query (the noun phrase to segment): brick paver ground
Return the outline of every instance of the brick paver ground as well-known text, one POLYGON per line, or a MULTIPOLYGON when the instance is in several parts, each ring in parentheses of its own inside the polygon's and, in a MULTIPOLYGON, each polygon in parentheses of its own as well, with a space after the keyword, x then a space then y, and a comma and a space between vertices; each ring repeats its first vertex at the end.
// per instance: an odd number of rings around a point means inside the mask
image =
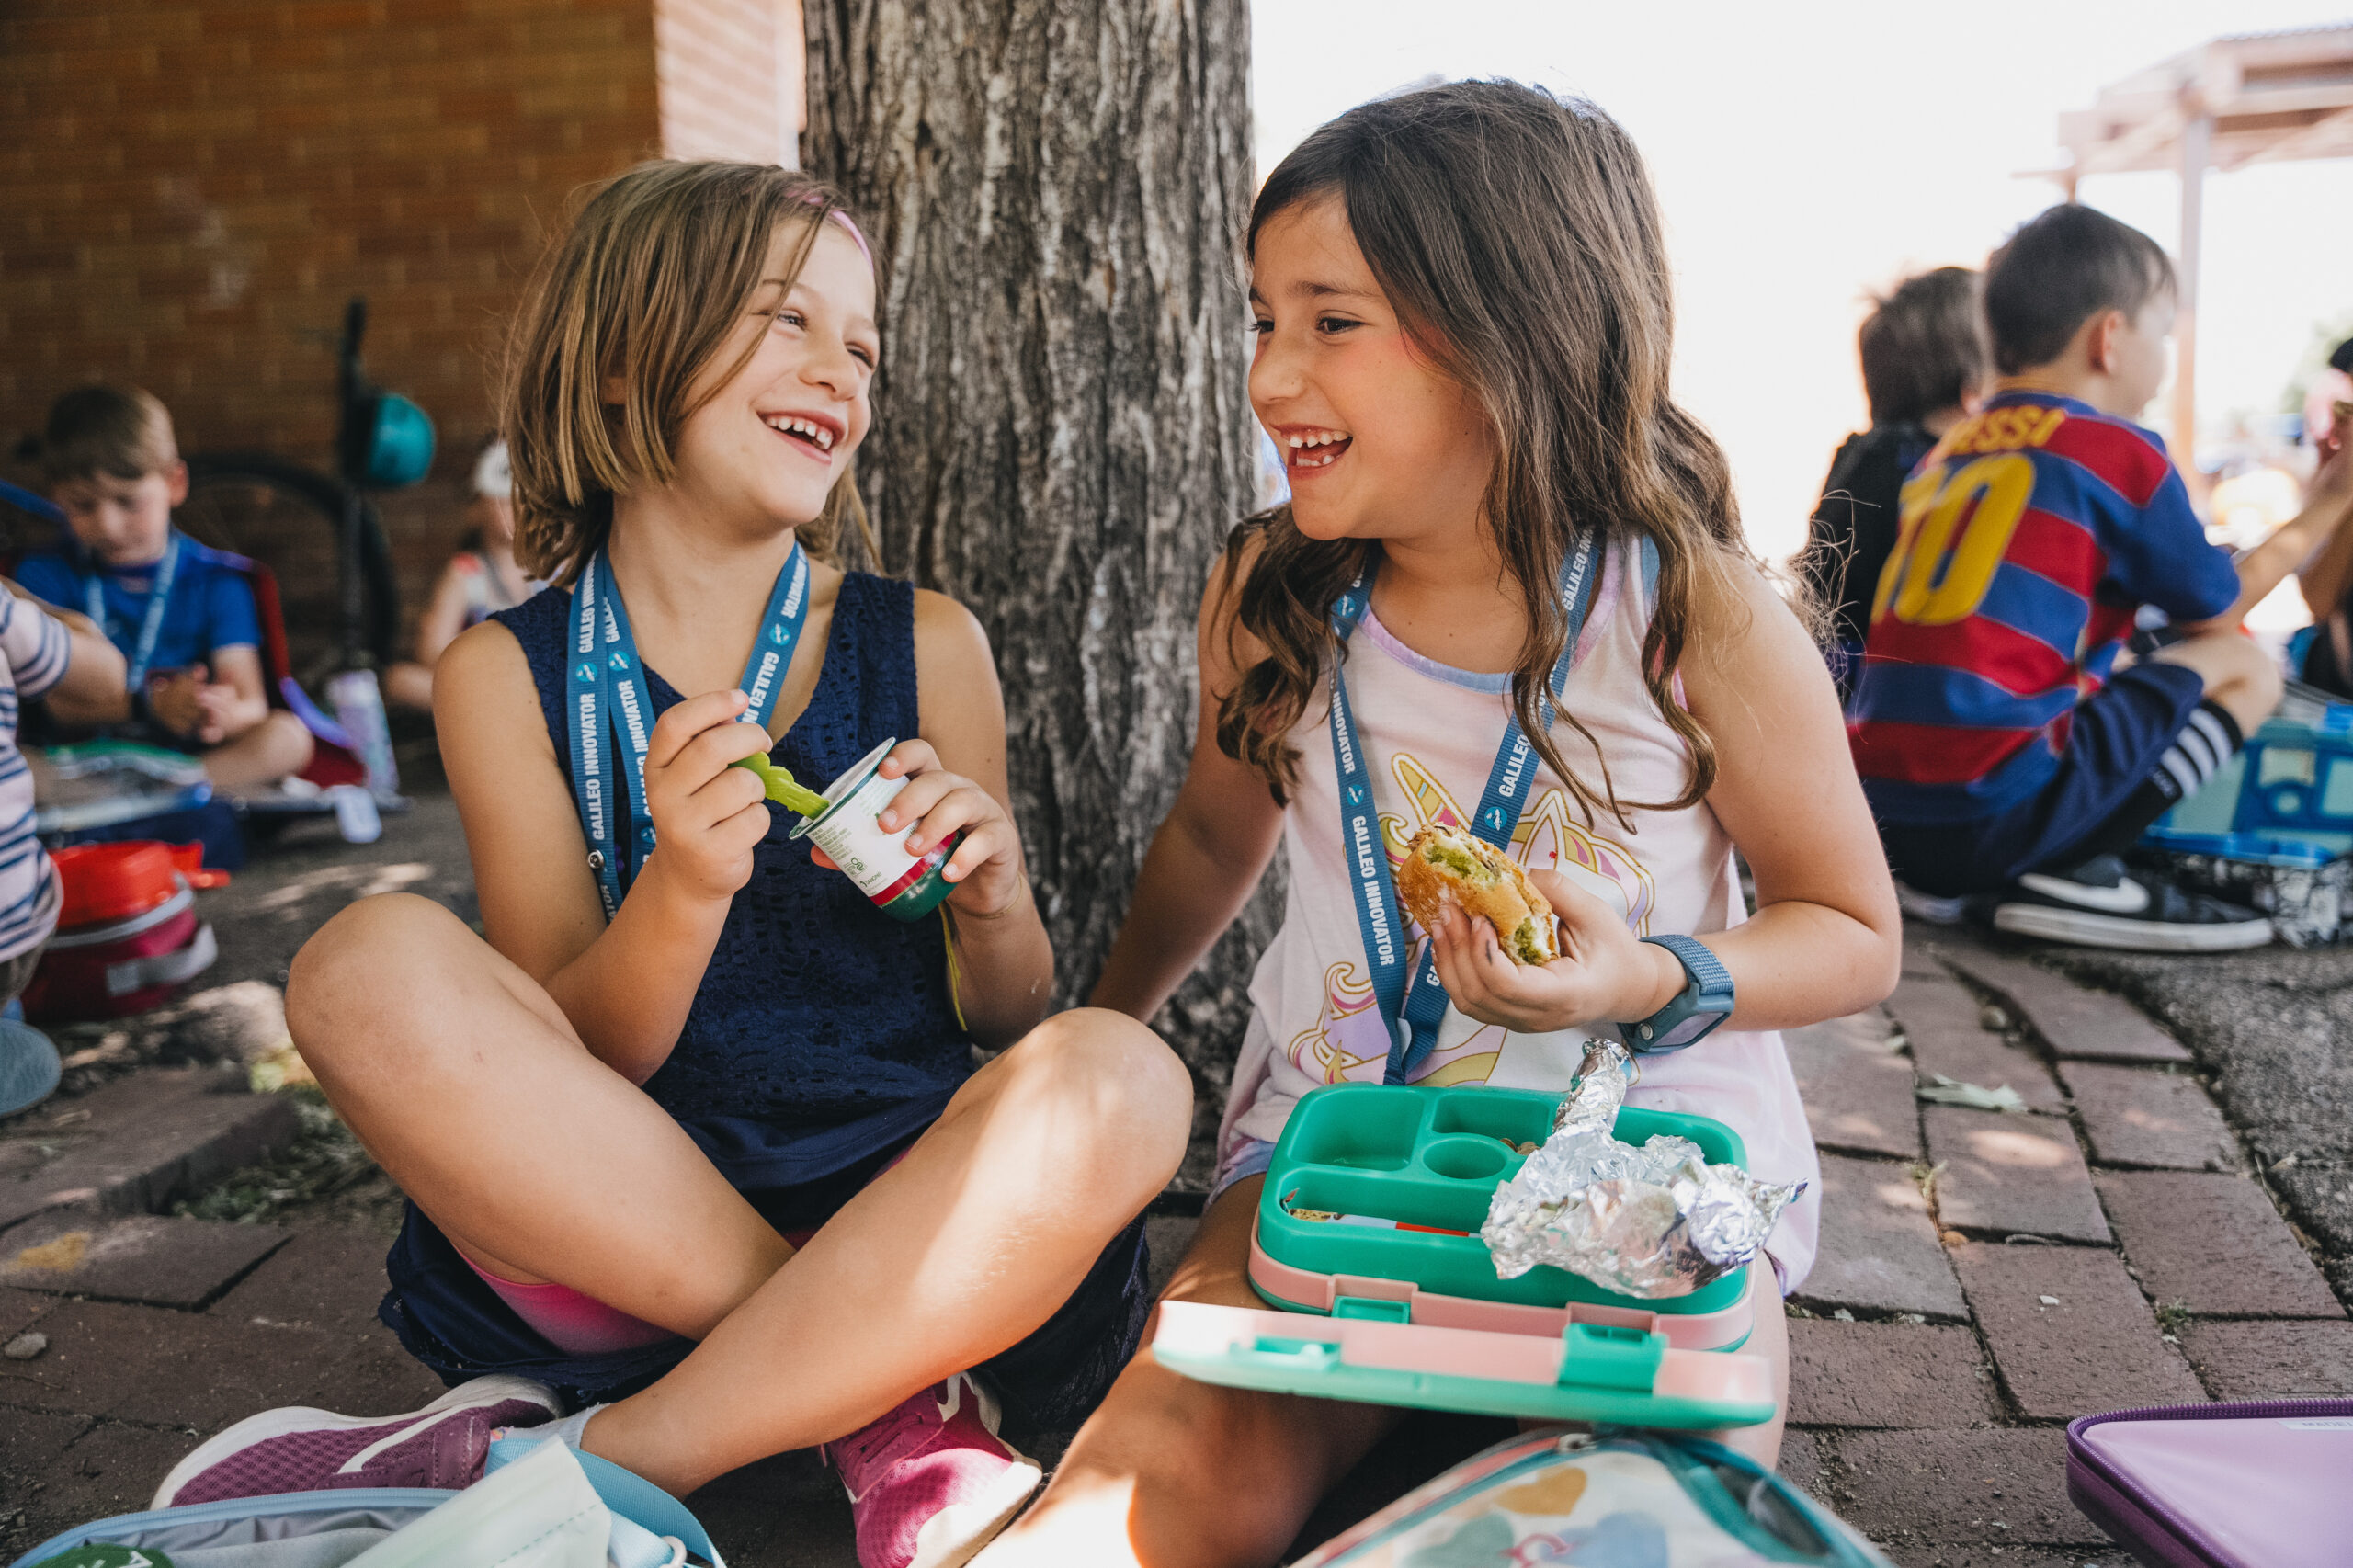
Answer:
MULTIPOLYGON (((2178 1043, 2116 997, 2077 989, 2015 950, 1937 932, 1906 946, 1904 988, 1880 1011, 1792 1035, 1791 1055, 1824 1153, 1822 1255, 1790 1312, 1791 1381, 1784 1472, 1876 1538, 1904 1568, 2125 1568, 2126 1560, 2065 1500, 2063 1424, 2073 1415, 2139 1403, 2353 1392, 2353 1326, 2275 1197, 2353 1184, 2353 1171, 2319 1161, 2276 1170, 2247 1159, 2178 1043), (1916 1102, 1934 1074, 2018 1090, 2032 1109, 2006 1114, 1916 1102)), ((316 1403, 359 1414, 408 1410, 438 1390, 376 1321, 386 1217, 326 1224, 324 1208, 290 1226, 166 1217, 166 1206, 294 1133, 285 1104, 236 1092, 238 1074, 203 1066, 140 1069, 0 1125, 0 1342, 38 1348, 0 1363, 0 1562, 64 1524, 141 1506, 163 1471, 205 1433, 269 1404, 316 1403)), ((692 1500, 740 1568, 842 1568, 855 1561, 839 1487, 810 1455, 793 1453, 724 1477, 692 1500)), ((414 884, 452 898, 453 822, 395 823, 372 866, 301 864, 279 898, 264 874, 242 879, 223 949, 258 955, 239 980, 271 979, 298 937, 285 913, 304 898, 301 926, 364 890, 414 884)), ((1302 1549, 1509 1429, 1507 1423, 1415 1415, 1336 1490, 1302 1537, 1302 1549)), ((1193 1221, 1169 1215, 1151 1226, 1164 1278, 1193 1221)), ((191 1013, 215 1028, 257 1003, 250 993, 191 1013)), ((1066 1435, 1033 1436, 1050 1463, 1066 1435)))

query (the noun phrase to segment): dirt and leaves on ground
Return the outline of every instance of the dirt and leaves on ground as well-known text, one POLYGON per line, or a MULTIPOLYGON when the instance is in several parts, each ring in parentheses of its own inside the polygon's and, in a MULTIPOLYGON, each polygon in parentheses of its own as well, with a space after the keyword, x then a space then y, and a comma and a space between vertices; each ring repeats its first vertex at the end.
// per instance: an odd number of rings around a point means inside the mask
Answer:
POLYGON ((267 1161, 233 1172, 213 1187, 172 1205, 174 1214, 203 1220, 301 1226, 323 1224, 368 1226, 390 1234, 399 1228, 403 1194, 313 1087, 295 1086, 278 1091, 294 1103, 301 1121, 301 1134, 292 1144, 267 1161))

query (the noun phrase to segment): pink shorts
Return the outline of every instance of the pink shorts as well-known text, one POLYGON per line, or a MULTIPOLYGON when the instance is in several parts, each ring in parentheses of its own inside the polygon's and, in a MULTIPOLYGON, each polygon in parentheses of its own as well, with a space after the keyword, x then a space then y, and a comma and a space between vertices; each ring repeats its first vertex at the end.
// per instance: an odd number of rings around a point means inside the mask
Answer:
MULTIPOLYGON (((462 1261, 529 1327, 567 1356, 593 1356, 638 1347, 672 1336, 668 1330, 622 1312, 570 1287, 551 1282, 523 1284, 490 1273, 452 1244, 462 1261)), ((784 1232, 784 1240, 798 1252, 816 1234, 815 1229, 784 1232)), ((908 1153, 904 1149, 876 1172, 877 1176, 895 1166, 908 1153)))

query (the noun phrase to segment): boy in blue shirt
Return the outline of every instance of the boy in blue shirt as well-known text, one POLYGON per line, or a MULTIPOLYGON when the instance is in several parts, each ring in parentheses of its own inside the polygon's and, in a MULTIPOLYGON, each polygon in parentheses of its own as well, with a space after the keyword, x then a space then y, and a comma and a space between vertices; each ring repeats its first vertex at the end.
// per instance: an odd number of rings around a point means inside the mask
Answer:
POLYGON ((188 494, 188 479, 166 410, 148 392, 100 385, 78 389, 57 401, 49 415, 41 456, 51 495, 66 514, 73 539, 69 551, 28 556, 17 570, 17 583, 40 598, 85 611, 128 660, 120 704, 95 717, 124 733, 199 754, 216 790, 233 792, 272 785, 308 765, 312 737, 294 714, 270 709, 259 655, 260 630, 250 585, 232 562, 172 528, 171 512, 188 494))

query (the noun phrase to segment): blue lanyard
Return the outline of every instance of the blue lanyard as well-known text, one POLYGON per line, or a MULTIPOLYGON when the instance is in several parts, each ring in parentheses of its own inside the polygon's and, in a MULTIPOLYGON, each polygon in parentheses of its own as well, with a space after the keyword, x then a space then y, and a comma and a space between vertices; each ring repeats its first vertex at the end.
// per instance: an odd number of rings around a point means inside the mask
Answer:
MULTIPOLYGON (((1330 726, 1341 798, 1344 852, 1353 878, 1356 910, 1375 994, 1391 1041, 1384 1083, 1404 1084, 1432 1051, 1449 1002, 1427 943, 1409 992, 1405 983, 1409 948, 1372 791, 1347 693, 1342 659, 1336 652, 1331 677, 1330 726)), ((1515 715, 1510 717, 1472 827, 1481 838, 1507 853, 1534 776, 1533 746, 1515 715)), ((1552 676, 1540 714, 1547 729, 1567 678, 1591 601, 1593 535, 1581 530, 1562 572, 1559 589, 1566 620, 1566 642, 1552 676)), ((1340 642, 1346 643, 1368 609, 1377 557, 1334 604, 1331 622, 1340 642)))
MULTIPOLYGON (((650 732, 650 705, 628 616, 604 552, 599 549, 581 574, 574 594, 574 647, 567 678, 573 779, 577 806, 608 921, 617 913, 626 891, 622 874, 624 832, 615 818, 626 812, 626 858, 631 879, 655 844, 642 773, 650 732), (618 751, 620 767, 608 767, 608 753, 618 751)), ((766 727, 806 619, 809 570, 806 552, 797 542, 773 586, 763 629, 745 669, 741 686, 751 700, 743 721, 766 727)))
MULTIPOLYGON (((135 693, 142 687, 160 634, 180 554, 180 539, 176 529, 167 535, 166 546, 150 591, 142 626, 126 668, 126 689, 135 693)), ((103 569, 83 577, 86 608, 90 619, 103 631, 108 623, 103 590, 103 569)))

